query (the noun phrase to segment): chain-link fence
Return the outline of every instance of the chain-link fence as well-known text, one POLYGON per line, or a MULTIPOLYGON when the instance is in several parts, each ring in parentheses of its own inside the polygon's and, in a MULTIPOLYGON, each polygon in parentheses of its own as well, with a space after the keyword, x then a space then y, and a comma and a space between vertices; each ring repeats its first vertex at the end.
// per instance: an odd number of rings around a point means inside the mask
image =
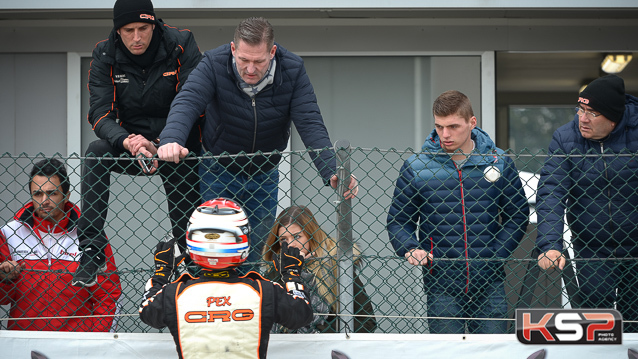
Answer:
MULTIPOLYGON (((349 151, 340 170, 344 179, 349 171, 358 178, 360 191, 349 203, 321 179, 306 151, 285 152, 279 165, 277 214, 291 205, 308 206, 326 237, 320 237, 316 230, 310 234, 321 238, 307 263, 308 273, 304 278, 312 289, 316 314, 321 314, 310 330, 323 331, 374 331, 378 333, 428 333, 434 321, 452 317, 454 322, 472 319, 505 323, 505 332, 512 331, 515 307, 577 307, 589 305, 616 306, 630 323, 637 318, 638 294, 635 282, 637 253, 635 231, 627 231, 626 222, 636 213, 635 188, 627 196, 627 188, 613 188, 619 180, 635 184, 638 171, 636 154, 623 156, 577 155, 562 157, 576 164, 565 175, 573 179, 548 192, 561 190, 571 214, 587 213, 590 228, 603 228, 606 232, 584 233, 585 238, 596 238, 584 242, 560 223, 559 242, 564 242, 566 261, 564 270, 543 270, 538 267, 536 195, 540 175, 526 169, 540 168, 547 158, 544 154, 519 153, 498 155, 515 161, 524 192, 525 202, 524 234, 517 237, 511 255, 504 255, 499 241, 484 240, 477 242, 466 234, 488 237, 513 216, 510 207, 517 191, 515 180, 503 185, 514 188, 505 202, 480 181, 492 181, 493 186, 506 178, 493 178, 481 167, 481 177, 443 167, 415 174, 423 181, 411 183, 410 201, 420 201, 410 219, 420 238, 420 247, 436 255, 427 266, 414 266, 395 251, 411 249, 393 246, 387 227, 388 214, 397 196, 408 192, 394 192, 405 161, 417 153, 409 149, 405 151, 355 148, 349 151), (428 207, 424 199, 448 206, 446 217, 424 229, 418 219, 428 207), (450 229, 447 240, 453 246, 446 250, 434 243, 446 224, 450 229), (570 197, 570 193, 585 176, 589 187, 573 191, 582 197, 570 197), (486 214, 475 216, 476 223, 464 223, 477 208, 486 208, 486 214), (591 177, 590 164, 604 166, 596 179, 591 177), (459 308, 444 301, 450 298, 463 298, 459 308), (483 303, 490 303, 505 309, 490 312, 483 303), (631 174, 631 178, 612 178, 616 173, 631 174), (481 222, 486 224, 484 229, 468 228, 481 222), (466 229, 464 234, 455 232, 459 225, 466 229), (599 238, 606 233, 612 233, 611 238, 599 238), (450 309, 433 311, 436 306, 450 309), (462 251, 456 252, 457 245, 464 246, 462 251), (436 282, 427 279, 437 276, 436 282)), ((72 235, 71 227, 43 230, 39 223, 25 217, 24 206, 32 200, 29 175, 33 165, 46 156, 5 155, 0 158, 0 217, 6 225, 3 229, 2 261, 18 259, 27 263, 19 278, 4 278, 0 284, 1 324, 6 329, 10 318, 24 317, 35 318, 60 317, 63 313, 86 320, 92 315, 112 315, 117 317, 117 332, 145 332, 154 331, 139 320, 137 313, 146 281, 153 273, 153 252, 158 240, 174 229, 169 213, 162 177, 112 173, 105 231, 112 249, 121 287, 117 309, 106 313, 95 310, 101 301, 88 302, 97 295, 109 297, 95 289, 69 289, 73 266, 62 269, 51 263, 73 262, 74 253, 52 253, 50 240, 72 235), (47 248, 38 252, 25 238, 34 233, 47 248), (83 305, 92 307, 91 312, 76 309, 83 305), (50 305, 42 304, 45 294, 50 305)), ((80 207, 83 157, 53 155, 66 164, 70 184, 69 201, 80 207)), ((125 169, 140 167, 134 159, 123 157, 115 164, 125 169)), ((265 261, 252 263, 266 276, 272 276, 265 261)), ((179 166, 184 166, 202 162, 202 157, 190 157, 179 166)), ((188 188, 198 189, 199 183, 189 183, 188 188)), ((428 162, 423 162, 420 168, 428 168, 428 162)))

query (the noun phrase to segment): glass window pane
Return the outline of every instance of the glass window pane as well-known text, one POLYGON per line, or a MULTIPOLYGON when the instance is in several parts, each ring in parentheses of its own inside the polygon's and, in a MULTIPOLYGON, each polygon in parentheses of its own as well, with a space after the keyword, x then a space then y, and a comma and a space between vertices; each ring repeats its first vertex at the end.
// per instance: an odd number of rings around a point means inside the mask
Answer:
POLYGON ((563 106, 509 106, 509 141, 511 150, 515 153, 519 155, 516 165, 519 170, 539 173, 544 161, 542 154, 546 153, 554 131, 574 118, 574 105, 565 105, 563 106))

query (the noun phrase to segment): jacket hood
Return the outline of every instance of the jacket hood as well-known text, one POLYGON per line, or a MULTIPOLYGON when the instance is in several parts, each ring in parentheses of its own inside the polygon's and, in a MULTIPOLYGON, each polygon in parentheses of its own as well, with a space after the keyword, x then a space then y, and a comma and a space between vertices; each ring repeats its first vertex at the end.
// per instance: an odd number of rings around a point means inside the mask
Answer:
MULTIPOLYGON (((480 156, 476 155, 470 157, 466 163, 462 166, 475 165, 488 165, 492 163, 498 162, 498 155, 504 152, 496 148, 495 144, 486 132, 477 126, 472 131, 471 138, 475 143, 475 152, 483 155, 480 156), (490 156, 486 155, 488 154, 493 154, 490 156)), ((437 130, 433 130, 428 138, 423 145, 422 150, 425 156, 429 157, 434 161, 442 163, 449 161, 452 161, 451 156, 441 148, 440 140, 436 131, 437 130)))
POLYGON ((622 119, 620 122, 618 128, 614 132, 619 129, 625 130, 625 127, 633 128, 638 127, 638 98, 632 95, 626 94, 625 111, 622 119))

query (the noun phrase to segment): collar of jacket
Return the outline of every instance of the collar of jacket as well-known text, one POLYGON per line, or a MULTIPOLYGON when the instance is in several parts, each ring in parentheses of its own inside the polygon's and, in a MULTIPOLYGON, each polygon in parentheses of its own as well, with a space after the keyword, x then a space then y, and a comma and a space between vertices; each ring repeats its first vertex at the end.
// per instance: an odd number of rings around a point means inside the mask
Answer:
POLYGON ((74 204, 68 201, 64 208, 66 215, 58 224, 54 225, 50 222, 36 217, 34 213, 34 207, 33 202, 29 202, 24 206, 15 214, 14 219, 28 226, 33 229, 38 228, 42 228, 41 231, 58 233, 63 232, 68 232, 74 229, 80 216, 80 209, 74 204), (53 226, 53 231, 48 230, 53 226))
MULTIPOLYGON (((472 131, 471 138, 475 143, 475 148, 474 153, 482 154, 480 156, 476 155, 472 156, 465 164, 466 165, 472 164, 476 165, 483 164, 488 164, 494 162, 494 156, 497 156, 496 146, 487 133, 477 126, 472 131)), ((441 148, 440 141, 436 130, 433 130, 422 147, 424 154, 429 157, 438 162, 445 162, 452 161, 451 156, 441 148)))

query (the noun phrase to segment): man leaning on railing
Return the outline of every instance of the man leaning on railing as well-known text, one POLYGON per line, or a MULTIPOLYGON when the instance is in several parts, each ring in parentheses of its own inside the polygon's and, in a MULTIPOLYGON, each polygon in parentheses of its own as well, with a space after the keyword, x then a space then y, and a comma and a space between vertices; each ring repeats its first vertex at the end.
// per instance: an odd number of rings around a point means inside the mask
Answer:
MULTIPOLYGON (((614 74, 595 79, 579 95, 575 118, 570 122, 556 130, 549 147, 549 156, 542 169, 537 196, 538 229, 537 244, 541 252, 538 263, 542 269, 564 268, 566 264, 563 245, 564 217, 566 212, 576 258, 580 259, 576 266, 582 308, 614 308, 614 302, 625 320, 638 320, 638 281, 634 278, 638 265, 635 259, 638 255, 638 158, 638 98, 625 94, 624 80, 614 74)), ((636 332, 636 323, 626 323, 625 332, 636 332)))
MULTIPOLYGON (((252 231, 251 246, 248 262, 260 261, 262 249, 275 218, 277 205, 280 155, 272 152, 286 150, 293 122, 305 146, 315 149, 310 154, 318 171, 326 184, 337 187, 336 164, 333 150, 321 150, 332 146, 313 89, 301 58, 274 42, 274 28, 266 19, 253 17, 241 21, 236 29, 233 41, 207 52, 171 105, 166 127, 161 133, 158 155, 161 160, 178 163, 189 151, 184 148, 186 137, 202 112, 206 112, 202 135, 203 151, 216 156, 226 153, 232 155, 241 154, 268 153, 261 155, 224 156, 215 159, 204 158, 200 167, 202 200, 206 201, 219 197, 233 198, 247 210, 252 231)), ((354 197, 358 192, 357 182, 354 176, 348 182, 349 188, 343 195, 347 198, 354 197)))

